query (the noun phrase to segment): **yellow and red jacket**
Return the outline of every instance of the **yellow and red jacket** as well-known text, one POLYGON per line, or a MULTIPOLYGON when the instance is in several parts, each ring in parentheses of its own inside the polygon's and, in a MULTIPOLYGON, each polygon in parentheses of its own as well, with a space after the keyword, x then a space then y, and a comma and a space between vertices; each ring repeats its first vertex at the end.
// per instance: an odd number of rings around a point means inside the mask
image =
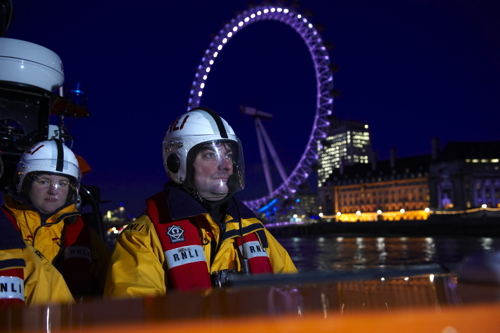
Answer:
POLYGON ((17 304, 36 305, 45 305, 51 303, 69 303, 74 302, 72 295, 63 278, 57 269, 37 250, 30 245, 24 242, 4 213, 0 211, 0 306, 8 306, 17 304))
POLYGON ((21 199, 14 198, 11 194, 6 194, 3 207, 4 211, 19 231, 23 239, 42 253, 44 257, 60 270, 73 294, 80 296, 102 292, 110 257, 109 252, 104 243, 97 234, 83 222, 74 204, 63 208, 43 220, 39 212, 21 199))
MULTIPOLYGON (((111 297, 135 297, 158 296, 166 294, 168 288, 187 289, 180 288, 172 279, 172 274, 167 260, 168 252, 162 245, 162 239, 165 235, 159 236, 158 229, 151 212, 152 203, 159 208, 159 222, 166 225, 160 232, 165 233, 169 232, 166 237, 178 237, 179 233, 171 232, 167 228, 182 226, 184 232, 188 232, 189 224, 195 227, 202 253, 191 252, 185 255, 194 257, 203 256, 201 260, 196 259, 197 264, 201 262, 203 267, 197 266, 196 274, 210 274, 224 270, 234 270, 238 272, 242 270, 242 263, 238 241, 240 237, 240 217, 243 236, 256 235, 267 255, 273 273, 296 273, 297 271, 288 253, 267 230, 261 222, 256 218, 254 213, 237 199, 228 201, 228 206, 225 218, 226 230, 221 236, 219 227, 203 207, 184 191, 174 186, 167 186, 164 193, 160 193, 147 200, 148 214, 142 216, 124 230, 118 237, 107 278, 104 295, 111 297), (159 207, 163 199, 165 207, 159 207)), ((207 288, 206 284, 200 288, 207 288)))

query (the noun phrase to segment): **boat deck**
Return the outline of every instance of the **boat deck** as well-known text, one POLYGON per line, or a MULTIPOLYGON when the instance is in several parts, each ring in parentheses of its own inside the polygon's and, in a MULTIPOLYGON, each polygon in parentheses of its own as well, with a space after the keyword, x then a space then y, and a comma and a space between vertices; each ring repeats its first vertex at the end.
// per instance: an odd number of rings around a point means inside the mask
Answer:
POLYGON ((500 285, 461 283, 454 274, 428 274, 370 279, 350 280, 341 275, 337 278, 318 273, 316 281, 312 272, 300 282, 300 273, 289 279, 278 279, 272 286, 268 284, 272 277, 264 277, 258 284, 256 279, 236 281, 233 287, 202 292, 172 292, 162 297, 138 299, 105 300, 101 299, 85 299, 70 305, 56 305, 10 308, 0 313, 0 326, 4 332, 157 332, 163 331, 186 332, 214 331, 221 332, 351 332, 440 332, 444 333, 467 332, 499 332, 500 322, 500 285))

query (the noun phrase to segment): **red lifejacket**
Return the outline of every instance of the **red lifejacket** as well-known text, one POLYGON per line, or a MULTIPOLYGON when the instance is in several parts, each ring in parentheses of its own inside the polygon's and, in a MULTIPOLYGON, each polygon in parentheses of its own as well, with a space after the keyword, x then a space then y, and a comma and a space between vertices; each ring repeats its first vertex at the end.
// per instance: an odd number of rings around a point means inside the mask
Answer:
MULTIPOLYGON (((90 229, 79 216, 74 223, 65 225, 62 236, 63 242, 63 261, 53 262, 57 269, 61 271, 67 285, 73 295, 82 295, 92 293, 92 277, 91 275, 92 261, 90 249, 91 241, 90 229)), ((18 232, 21 232, 14 217, 7 209, 3 209, 9 219, 18 232)))
POLYGON ((89 227, 85 225, 80 216, 74 223, 66 225, 64 231, 64 258, 62 274, 69 288, 73 295, 84 295, 92 292, 92 275, 91 271, 92 265, 92 260, 90 247, 91 243, 91 232, 89 227))
MULTIPOLYGON (((172 221, 167 210, 167 197, 164 191, 146 199, 146 212, 155 227, 166 258, 168 269, 167 273, 174 287, 179 290, 206 289, 211 288, 212 285, 203 249, 199 231, 194 221, 189 219, 172 221)), ((265 249, 261 244, 256 234, 253 232, 244 236, 244 245, 248 256, 250 269, 251 273, 273 273, 271 264, 265 249)), ((241 252, 242 252, 240 236, 236 240, 241 252)))
POLYGON ((250 272, 254 274, 267 273, 273 273, 272 267, 266 250, 261 244, 256 234, 255 233, 251 233, 243 236, 243 245, 241 237, 236 238, 236 241, 240 250, 240 253, 245 253, 247 258, 249 262, 250 272))
MULTIPOLYGON (((4 307, 14 305, 23 305, 25 302, 24 287, 24 268, 26 265, 24 258, 12 258, 10 259, 0 260, 0 307, 4 307)), ((18 249, 22 250, 26 246, 22 239, 13 227, 5 215, 0 210, 0 250, 9 250, 18 249)))

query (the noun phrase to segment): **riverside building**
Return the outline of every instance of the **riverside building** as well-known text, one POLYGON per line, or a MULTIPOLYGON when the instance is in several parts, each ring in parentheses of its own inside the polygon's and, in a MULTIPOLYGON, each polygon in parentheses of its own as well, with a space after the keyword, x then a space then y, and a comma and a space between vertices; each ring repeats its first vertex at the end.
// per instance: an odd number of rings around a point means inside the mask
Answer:
POLYGON ((500 141, 495 142, 449 142, 439 155, 435 156, 429 172, 429 186, 432 206, 437 210, 459 211, 475 209, 500 209, 500 141))
POLYGON ((416 156, 396 159, 394 150, 390 160, 378 162, 374 160, 369 164, 360 164, 343 167, 335 170, 330 177, 319 190, 322 206, 323 220, 347 222, 368 221, 421 220, 427 219, 430 211, 429 207, 430 201, 428 183, 428 170, 431 159, 431 155, 416 156))
POLYGON ((431 217, 460 215, 464 217, 487 217, 500 215, 500 142, 449 142, 441 152, 438 141, 434 138, 432 154, 400 158, 396 158, 395 149, 391 150, 390 160, 377 162, 374 158, 371 163, 343 166, 335 170, 319 189, 319 199, 321 207, 322 218, 328 221, 350 222, 369 221, 425 220, 431 217))

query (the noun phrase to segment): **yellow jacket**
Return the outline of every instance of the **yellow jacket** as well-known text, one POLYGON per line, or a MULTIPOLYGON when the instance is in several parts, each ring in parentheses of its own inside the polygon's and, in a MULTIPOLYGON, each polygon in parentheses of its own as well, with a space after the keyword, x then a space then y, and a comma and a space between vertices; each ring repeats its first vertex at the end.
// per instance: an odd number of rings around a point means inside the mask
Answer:
MULTIPOLYGON (((104 296, 115 297, 135 297, 158 296, 166 294, 168 283, 168 276, 165 271, 167 267, 165 255, 155 228, 151 220, 147 215, 143 215, 130 225, 118 236, 116 246, 111 261, 104 292, 104 296)), ((173 219, 179 219, 186 216, 186 211, 178 212, 185 209, 194 210, 190 217, 195 215, 206 260, 208 272, 212 273, 221 270, 235 268, 238 272, 242 269, 235 238, 226 238, 219 244, 220 230, 217 224, 208 213, 200 213, 201 206, 190 197, 188 198, 194 202, 181 206, 169 201, 168 206, 173 219), (219 246, 218 250, 213 257, 212 253, 213 241, 219 246), (210 264, 212 256, 214 261, 210 264)), ((242 228, 252 225, 256 227, 254 231, 263 230, 268 240, 268 248, 266 248, 271 264, 274 273, 296 273, 297 271, 288 253, 268 231, 257 218, 242 218, 242 228)), ((225 215, 226 233, 239 229, 239 222, 233 221, 232 215, 225 215)), ((173 197, 177 200, 182 193, 175 191, 169 195, 169 199, 173 197)))
MULTIPOLYGON (((39 212, 33 208, 7 194, 4 199, 5 201, 4 206, 11 214, 15 219, 20 230, 24 241, 39 250, 52 264, 56 265, 55 259, 60 252, 62 246, 63 230, 65 225, 64 219, 76 219, 80 214, 73 203, 50 216, 43 222, 39 212)), ((105 276, 109 265, 110 253, 103 241, 95 231, 90 229, 91 240, 90 244, 90 248, 92 263, 91 273, 97 280, 101 290, 104 288, 105 276)))
POLYGON ((50 303, 70 303, 74 302, 73 297, 62 276, 56 268, 45 258, 42 253, 31 246, 28 243, 26 247, 22 252, 27 265, 24 270, 25 280, 25 301, 26 305, 44 305, 50 303))
MULTIPOLYGON (((74 302, 72 295, 62 276, 56 268, 37 250, 27 243, 23 241, 18 233, 12 224, 2 212, 0 212, 0 272, 0 276, 11 276, 13 270, 22 269, 24 282, 24 300, 26 305, 42 305, 50 303, 69 303, 74 302)), ((18 290, 21 297, 22 290, 18 290)))

